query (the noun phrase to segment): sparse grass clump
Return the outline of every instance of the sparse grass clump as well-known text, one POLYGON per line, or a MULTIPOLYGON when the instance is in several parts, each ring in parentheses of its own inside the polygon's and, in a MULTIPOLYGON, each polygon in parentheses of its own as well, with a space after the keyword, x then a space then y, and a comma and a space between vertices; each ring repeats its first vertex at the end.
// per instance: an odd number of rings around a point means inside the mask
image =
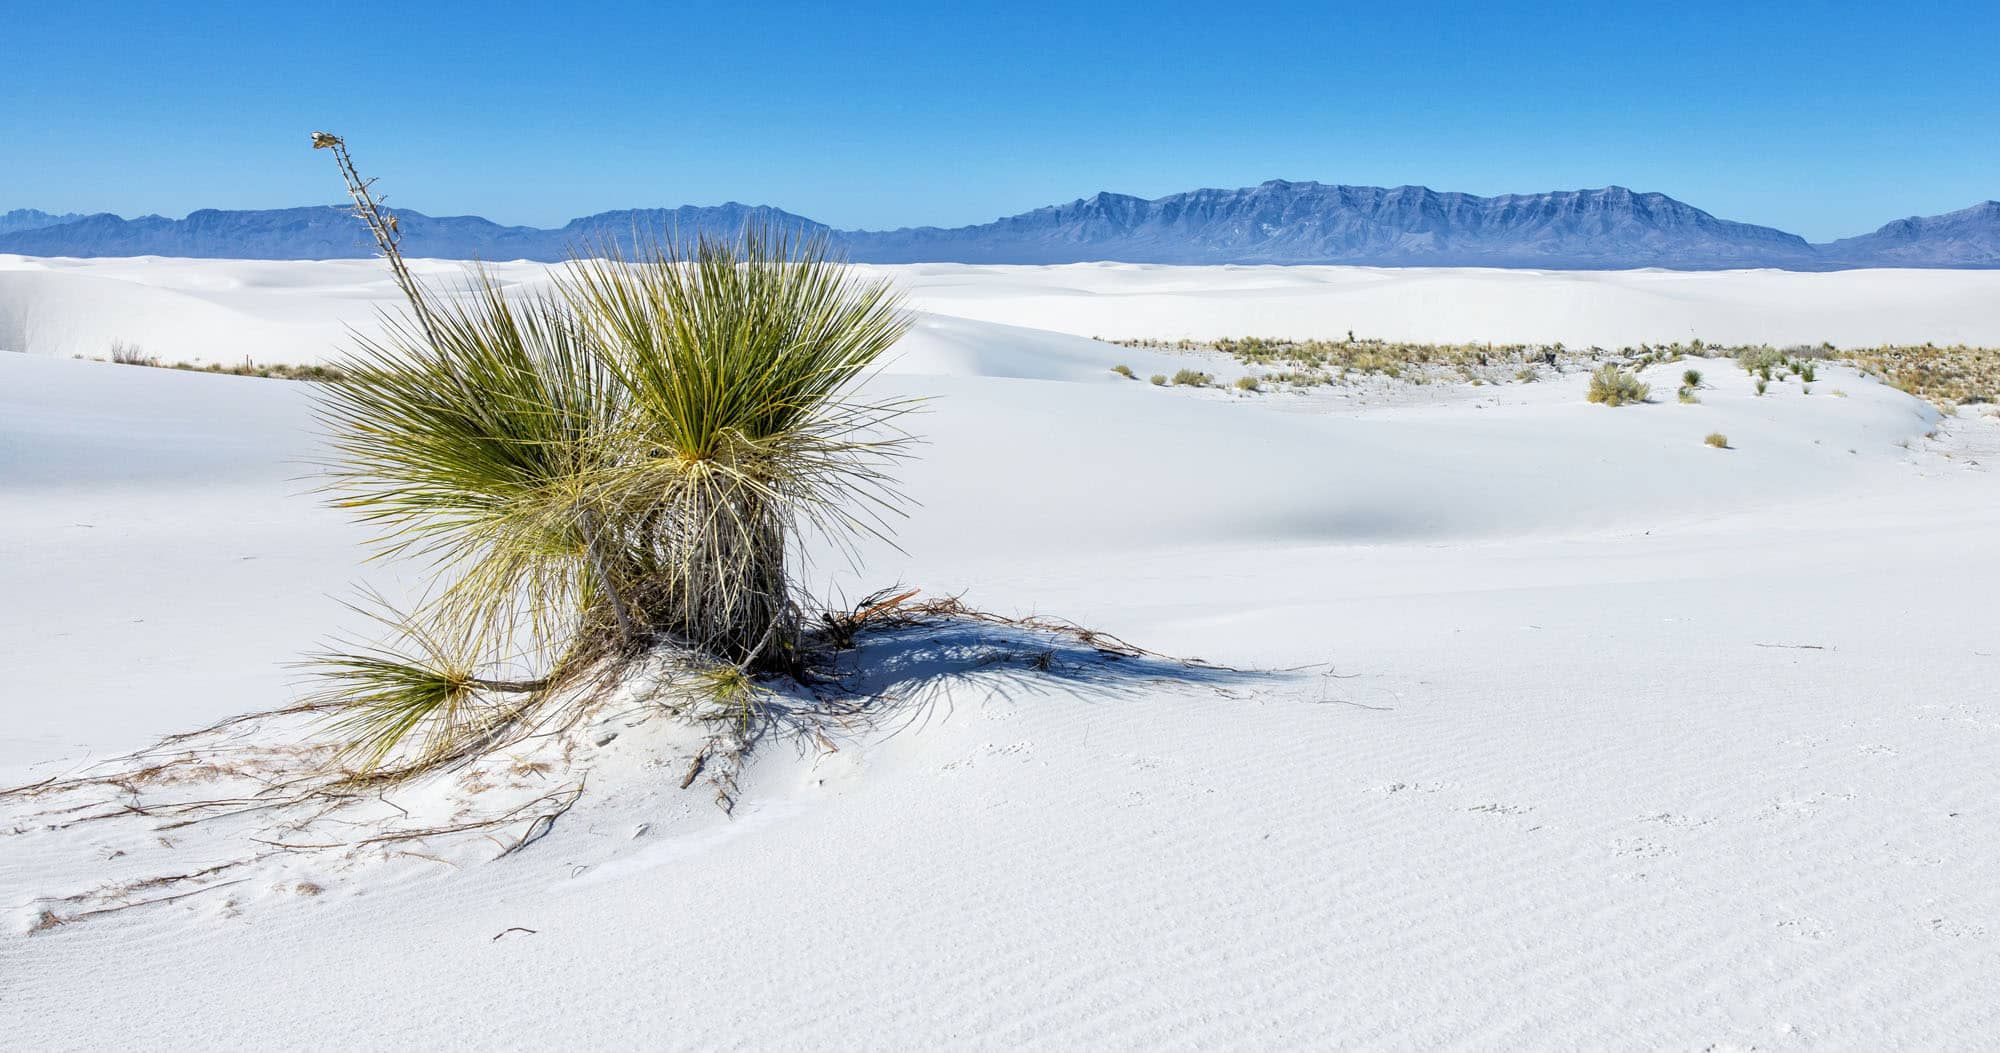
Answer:
POLYGON ((1173 375, 1172 382, 1175 386, 1207 387, 1212 385, 1214 381, 1214 376, 1208 373, 1190 369, 1180 369, 1173 375))
POLYGON ((1621 368, 1613 363, 1605 363, 1594 372, 1590 380, 1587 396, 1588 402, 1615 407, 1630 403, 1645 402, 1650 393, 1650 387, 1644 383, 1633 373, 1621 368))
POLYGON ((139 345, 121 340, 114 340, 109 347, 110 360, 117 364, 155 366, 159 364, 157 358, 146 354, 139 345))
POLYGON ((1244 392, 1256 392, 1260 390, 1260 386, 1258 378, 1254 376, 1244 376, 1238 378, 1233 385, 1236 390, 1244 392))
POLYGON ((1688 369, 1682 373, 1682 387, 1691 391, 1700 387, 1703 381, 1703 374, 1697 369, 1688 369))
POLYGON ((1704 440, 1705 444, 1711 447, 1721 449, 1730 449, 1727 437, 1723 433, 1713 432, 1707 435, 1704 440))
POLYGON ((1136 379, 1136 376, 1129 366, 1124 364, 1119 364, 1112 367, 1113 372, 1127 379, 1136 379))
POLYGON ((1149 379, 1149 383, 1154 386, 1166 386, 1168 383, 1168 377, 1163 374, 1152 374, 1149 379))

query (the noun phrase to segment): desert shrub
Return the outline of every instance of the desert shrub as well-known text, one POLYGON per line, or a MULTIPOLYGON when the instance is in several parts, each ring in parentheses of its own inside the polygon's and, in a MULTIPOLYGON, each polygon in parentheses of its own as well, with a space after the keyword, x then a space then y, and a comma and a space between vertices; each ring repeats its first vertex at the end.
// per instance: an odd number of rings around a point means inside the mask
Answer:
POLYGON ((1258 377, 1250 376, 1238 377, 1233 386, 1236 390, 1246 392, 1255 392, 1260 390, 1258 377))
POLYGON ((1768 385, 1767 380, 1759 378, 1755 383, 1755 394, 1762 397, 1766 392, 1768 385))
POLYGON ((1165 386, 1168 382, 1168 378, 1163 374, 1152 374, 1149 379, 1150 384, 1157 386, 1165 386))
POLYGON ((856 402, 852 387, 909 324, 886 284, 861 280, 831 257, 826 245, 749 230, 740 239, 658 244, 636 259, 577 258, 553 291, 511 294, 481 275, 461 298, 414 294, 410 313, 360 349, 323 390, 321 415, 332 430, 336 502, 380 530, 379 551, 426 558, 439 576, 437 598, 418 612, 388 617, 398 639, 390 645, 320 656, 319 669, 352 753, 371 769, 393 754, 432 764, 479 740, 591 665, 667 645, 698 661, 753 671, 797 668, 803 606, 786 562, 790 540, 805 526, 839 536, 879 531, 896 499, 883 468, 902 448, 889 423, 906 405, 856 402), (503 677, 527 654, 548 669, 536 678, 503 677))
POLYGON ((1692 404, 1700 402, 1692 386, 1684 385, 1677 390, 1677 398, 1680 403, 1687 404, 1692 404))
POLYGON ((1612 363, 1605 363, 1591 375, 1587 397, 1590 403, 1617 406, 1645 401, 1650 393, 1649 386, 1640 381, 1636 375, 1623 369, 1612 363))
POLYGON ((1113 372, 1127 379, 1136 379, 1134 372, 1126 364, 1119 364, 1112 367, 1113 372))
POLYGON ((140 345, 122 340, 113 340, 109 347, 110 361, 119 364, 153 366, 158 364, 157 359, 145 353, 140 345))
POLYGON ((1703 379, 1701 372, 1695 369, 1689 369, 1684 371, 1682 375, 1683 387, 1690 390, 1696 389, 1701 386, 1703 379))
POLYGON ((1816 381, 1816 370, 1813 364, 1808 362, 1804 363, 1800 363, 1797 371, 1803 382, 1808 384, 1816 381))
POLYGON ((1739 347, 1735 352, 1735 357, 1747 372, 1769 378, 1769 372, 1772 367, 1784 361, 1785 354, 1767 346, 1739 347))
POLYGON ((1207 387, 1213 383, 1214 377, 1210 374, 1190 369, 1181 369, 1176 372, 1172 379, 1172 383, 1177 386, 1207 387))
POLYGON ((1718 432, 1712 432, 1707 435, 1704 440, 1705 444, 1711 447, 1723 449, 1729 448, 1728 438, 1723 434, 1718 432))

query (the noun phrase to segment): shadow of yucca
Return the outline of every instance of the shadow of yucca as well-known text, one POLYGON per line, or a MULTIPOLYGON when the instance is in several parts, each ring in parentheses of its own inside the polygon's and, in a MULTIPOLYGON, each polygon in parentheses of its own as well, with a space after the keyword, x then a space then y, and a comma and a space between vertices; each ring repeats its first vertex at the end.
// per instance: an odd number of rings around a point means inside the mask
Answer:
POLYGON ((1146 652, 1114 640, 1055 623, 1019 623, 946 615, 870 631, 860 636, 836 668, 838 688, 821 694, 821 702, 845 703, 868 724, 896 732, 925 725, 934 717, 948 717, 958 702, 1015 701, 1028 697, 1065 696, 1096 702, 1131 700, 1164 690, 1210 688, 1226 694, 1238 689, 1278 684, 1292 675, 1283 671, 1246 670, 1146 652))

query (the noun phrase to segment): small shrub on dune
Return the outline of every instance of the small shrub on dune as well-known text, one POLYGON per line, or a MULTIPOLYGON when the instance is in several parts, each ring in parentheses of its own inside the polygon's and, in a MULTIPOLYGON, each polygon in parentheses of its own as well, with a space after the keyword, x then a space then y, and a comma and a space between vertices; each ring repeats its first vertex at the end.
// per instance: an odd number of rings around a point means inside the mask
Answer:
POLYGON ((158 360, 153 356, 147 355, 139 345, 121 340, 114 340, 109 347, 110 361, 119 364, 149 366, 158 366, 158 360))
POLYGON ((1238 378, 1232 386, 1238 391, 1254 393, 1260 390, 1259 379, 1253 376, 1245 376, 1238 378))
POLYGON ((1113 372, 1127 379, 1136 379, 1134 372, 1126 364, 1118 364, 1111 368, 1113 372))
POLYGON ((1615 407, 1630 403, 1644 402, 1650 394, 1649 386, 1640 381, 1636 375, 1621 368, 1613 363, 1605 363, 1594 372, 1590 380, 1587 396, 1589 402, 1615 407))
POLYGON ((1706 436, 1704 440, 1705 444, 1711 447, 1721 449, 1728 449, 1729 445, 1727 437, 1723 434, 1718 432, 1712 432, 1706 436))
POLYGON ((1769 383, 1764 379, 1758 379, 1755 383, 1755 392, 1757 396, 1761 396, 1765 395, 1769 383))
POLYGON ((1172 379, 1172 383, 1177 386, 1206 387, 1213 385, 1214 378, 1211 374, 1189 369, 1181 369, 1176 372, 1172 379))
POLYGON ((1163 374, 1152 374, 1149 379, 1150 384, 1154 386, 1166 386, 1168 382, 1168 377, 1163 374))
POLYGON ((1677 397, 1679 402, 1685 404, 1694 404, 1700 401, 1696 395, 1693 387, 1684 385, 1677 392, 1677 397))
POLYGON ((1691 390, 1700 388, 1703 380, 1703 374, 1697 369, 1687 369, 1682 375, 1683 387, 1691 390))

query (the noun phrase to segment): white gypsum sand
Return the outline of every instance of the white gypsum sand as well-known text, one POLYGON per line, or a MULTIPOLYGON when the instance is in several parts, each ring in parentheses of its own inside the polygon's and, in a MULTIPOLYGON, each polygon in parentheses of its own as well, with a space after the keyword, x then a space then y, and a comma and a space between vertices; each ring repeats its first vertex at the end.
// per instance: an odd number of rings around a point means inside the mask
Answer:
MULTIPOLYGON (((350 850, 266 851, 288 831, 105 820, 60 828, 27 805, 0 801, 0 1033, 31 1049, 180 1042, 210 1046, 997 1046, 1968 1047, 2000 1027, 2000 780, 1995 617, 1999 428, 1974 405, 1952 418, 1838 364, 1760 396, 1733 362, 1692 360, 1648 368, 1654 402, 1613 409, 1585 404, 1582 372, 1514 386, 1418 389, 1392 406, 1154 387, 1108 371, 1241 373, 1226 358, 1116 348, 1074 335, 1553 339, 1606 344, 1654 339, 2000 342, 1993 273, 1607 274, 1101 267, 896 268, 925 314, 877 388, 938 397, 911 426, 929 442, 901 473, 918 502, 895 548, 868 545, 860 573, 821 553, 812 584, 849 598, 899 581, 1006 614, 1052 614, 1217 668, 1188 668, 973 626, 872 640, 856 676, 893 700, 825 749, 774 739, 743 772, 734 819, 700 785, 679 789, 693 739, 635 710, 564 743, 590 784, 540 841, 495 861, 523 830, 350 850), (1698 405, 1671 397, 1688 366, 1706 376, 1698 405), (118 900, 162 902, 28 930, 118 900), (146 882, 240 862, 216 877, 146 882)), ((0 633, 6 644, 0 783, 29 782, 295 695, 286 662, 356 619, 339 604, 351 580, 403 595, 409 568, 360 564, 362 531, 309 496, 316 448, 307 385, 68 360, 118 338, 164 358, 317 358, 393 292, 375 263, 9 260, 0 274, 0 344, 15 325, 30 355, 0 355, 0 633)), ((488 773, 508 807, 564 792, 574 781, 544 745, 488 773)), ((466 808, 463 783, 391 790, 369 821, 466 808)), ((541 281, 542 267, 505 265, 508 280, 541 281)))
MULTIPOLYGON (((2000 345, 2000 270, 1720 271, 1542 271, 1457 268, 1270 266, 1185 267, 1096 263, 1044 267, 924 264, 862 268, 895 279, 917 309, 947 316, 1101 337, 1210 340, 1221 337, 1337 338, 1350 330, 1361 337, 1432 342, 1561 342, 1577 347, 1679 342, 1871 345, 1891 342, 2000 345)), ((107 358, 115 341, 135 345, 163 361, 308 363, 335 356, 348 345, 349 328, 373 331, 377 309, 399 307, 400 294, 379 260, 261 261, 142 258, 48 259, 0 255, 0 350, 63 357, 107 358)), ((550 265, 504 261, 487 267, 505 285, 545 284, 550 265)), ((413 271, 446 287, 462 281, 466 263, 415 259, 413 271)))

